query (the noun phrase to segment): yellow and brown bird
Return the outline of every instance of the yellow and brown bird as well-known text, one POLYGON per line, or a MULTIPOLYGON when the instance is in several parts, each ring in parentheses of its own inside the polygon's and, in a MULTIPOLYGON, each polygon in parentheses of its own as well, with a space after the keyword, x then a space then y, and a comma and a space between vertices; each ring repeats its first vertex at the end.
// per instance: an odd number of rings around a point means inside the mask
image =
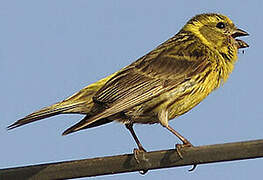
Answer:
POLYGON ((160 45, 150 52, 119 71, 86 87, 68 98, 60 102, 35 112, 17 121, 7 128, 11 129, 39 120, 55 115, 72 113, 85 114, 85 118, 78 123, 66 130, 63 135, 115 121, 125 124, 135 140, 140 150, 144 150, 133 129, 133 123, 148 124, 159 123, 173 133, 182 141, 184 146, 191 146, 190 142, 176 131, 169 126, 168 121, 185 113, 194 107, 199 103, 211 92, 227 80, 229 75, 232 71, 237 58, 238 49, 249 47, 245 42, 236 38, 236 37, 249 35, 244 31, 237 28, 229 18, 220 14, 210 13, 198 15, 189 20, 181 30, 177 34, 160 45))

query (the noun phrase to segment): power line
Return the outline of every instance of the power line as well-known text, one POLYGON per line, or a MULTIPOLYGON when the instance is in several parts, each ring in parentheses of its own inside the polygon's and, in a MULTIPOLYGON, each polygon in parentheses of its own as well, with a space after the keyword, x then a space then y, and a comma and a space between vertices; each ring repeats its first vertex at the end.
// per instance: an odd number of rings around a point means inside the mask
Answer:
POLYGON ((263 139, 259 140, 256 140, 213 145, 185 148, 179 149, 183 157, 182 160, 175 149, 156 151, 138 154, 139 165, 136 161, 133 154, 129 154, 89 159, 44 164, 28 166, 2 169, 0 169, 0 179, 28 179, 32 180, 35 179, 39 180, 46 179, 65 179, 83 177, 87 177, 128 172, 165 168, 183 166, 197 164, 203 164, 228 161, 257 158, 263 157, 263 139))

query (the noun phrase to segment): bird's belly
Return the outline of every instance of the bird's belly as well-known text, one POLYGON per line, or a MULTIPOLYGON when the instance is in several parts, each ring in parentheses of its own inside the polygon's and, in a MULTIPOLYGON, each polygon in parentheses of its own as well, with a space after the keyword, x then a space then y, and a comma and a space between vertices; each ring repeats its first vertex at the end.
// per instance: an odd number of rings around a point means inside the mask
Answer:
POLYGON ((192 86, 177 96, 173 97, 169 102, 166 108, 168 109, 169 115, 168 119, 170 120, 187 112, 197 105, 206 97, 216 88, 218 87, 220 83, 220 79, 218 78, 218 74, 219 73, 216 72, 212 73, 207 77, 203 83, 199 83, 198 81, 192 86))

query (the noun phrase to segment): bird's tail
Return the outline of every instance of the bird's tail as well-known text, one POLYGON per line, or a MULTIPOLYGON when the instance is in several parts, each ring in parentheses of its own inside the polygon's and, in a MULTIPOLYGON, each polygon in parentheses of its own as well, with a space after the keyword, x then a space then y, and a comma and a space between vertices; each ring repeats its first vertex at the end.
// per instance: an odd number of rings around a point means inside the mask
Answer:
POLYGON ((73 110, 80 107, 81 105, 81 103, 71 104, 65 105, 61 105, 61 103, 56 103, 56 104, 43 108, 37 111, 30 114, 23 118, 18 120, 14 123, 7 127, 8 129, 8 130, 27 124, 36 121, 53 116, 60 114, 67 113, 67 112, 69 113, 73 110))
POLYGON ((78 92, 74 94, 68 98, 62 101, 34 112, 19 120, 7 127, 9 129, 8 130, 36 121, 53 116, 60 114, 72 113, 83 114, 89 114, 89 113, 91 109, 94 105, 92 98, 95 94, 114 74, 111 75, 92 84, 84 88, 78 92))

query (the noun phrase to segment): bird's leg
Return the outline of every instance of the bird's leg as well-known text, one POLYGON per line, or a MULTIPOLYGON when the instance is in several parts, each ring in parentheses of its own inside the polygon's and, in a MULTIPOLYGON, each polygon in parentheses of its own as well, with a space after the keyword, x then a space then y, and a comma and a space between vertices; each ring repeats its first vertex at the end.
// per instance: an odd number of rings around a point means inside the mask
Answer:
MULTIPOLYGON (((173 128, 168 125, 166 128, 180 139, 183 143, 184 144, 176 144, 176 150, 181 159, 183 159, 182 153, 181 153, 180 149, 186 147, 193 147, 193 145, 184 137, 179 133, 173 129, 173 128)), ((188 171, 193 171, 197 166, 195 163, 192 168, 188 171)))
MULTIPOLYGON (((168 110, 164 109, 162 109, 158 114, 158 118, 162 126, 166 128, 180 139, 183 143, 183 144, 179 146, 183 147, 189 147, 193 146, 189 141, 176 131, 170 126, 169 127, 168 120, 168 110)), ((177 153, 181 156, 179 157, 182 157, 181 153, 177 153)))
MULTIPOLYGON (((184 137, 179 133, 173 129, 173 128, 168 125, 166 128, 180 139, 183 143, 184 144, 176 144, 176 150, 181 159, 183 159, 182 153, 181 153, 180 149, 186 147, 193 147, 193 145, 184 137)), ((192 168, 188 171, 193 171, 197 166, 195 163, 192 168)))
MULTIPOLYGON (((139 164, 143 164, 143 161, 145 161, 144 158, 143 153, 147 152, 146 151, 143 147, 138 138, 133 128, 133 124, 131 123, 127 123, 129 124, 125 124, 126 127, 132 135, 132 136, 136 143, 138 147, 138 149, 135 148, 133 152, 134 152, 134 156, 137 163, 139 164)), ((143 170, 139 172, 142 174, 146 174, 148 170, 143 170)))
POLYGON ((172 128, 171 126, 167 125, 166 128, 180 139, 180 140, 184 143, 179 146, 186 147, 192 147, 193 145, 184 137, 179 133, 172 128))
MULTIPOLYGON (((159 120, 162 126, 166 128, 180 139, 183 143, 184 144, 176 144, 176 150, 180 158, 183 159, 182 153, 181 153, 180 149, 181 149, 185 147, 193 147, 193 145, 184 137, 170 126, 169 127, 168 120, 168 111, 164 109, 160 111, 158 115, 159 120)), ((196 164, 195 164, 192 166, 194 167, 189 170, 189 171, 193 171, 196 167, 196 164)))
POLYGON ((126 127, 132 135, 132 136, 136 143, 140 151, 142 151, 146 152, 146 150, 144 149, 137 136, 135 133, 135 132, 133 128, 133 124, 131 123, 127 123, 129 124, 125 124, 126 127))

